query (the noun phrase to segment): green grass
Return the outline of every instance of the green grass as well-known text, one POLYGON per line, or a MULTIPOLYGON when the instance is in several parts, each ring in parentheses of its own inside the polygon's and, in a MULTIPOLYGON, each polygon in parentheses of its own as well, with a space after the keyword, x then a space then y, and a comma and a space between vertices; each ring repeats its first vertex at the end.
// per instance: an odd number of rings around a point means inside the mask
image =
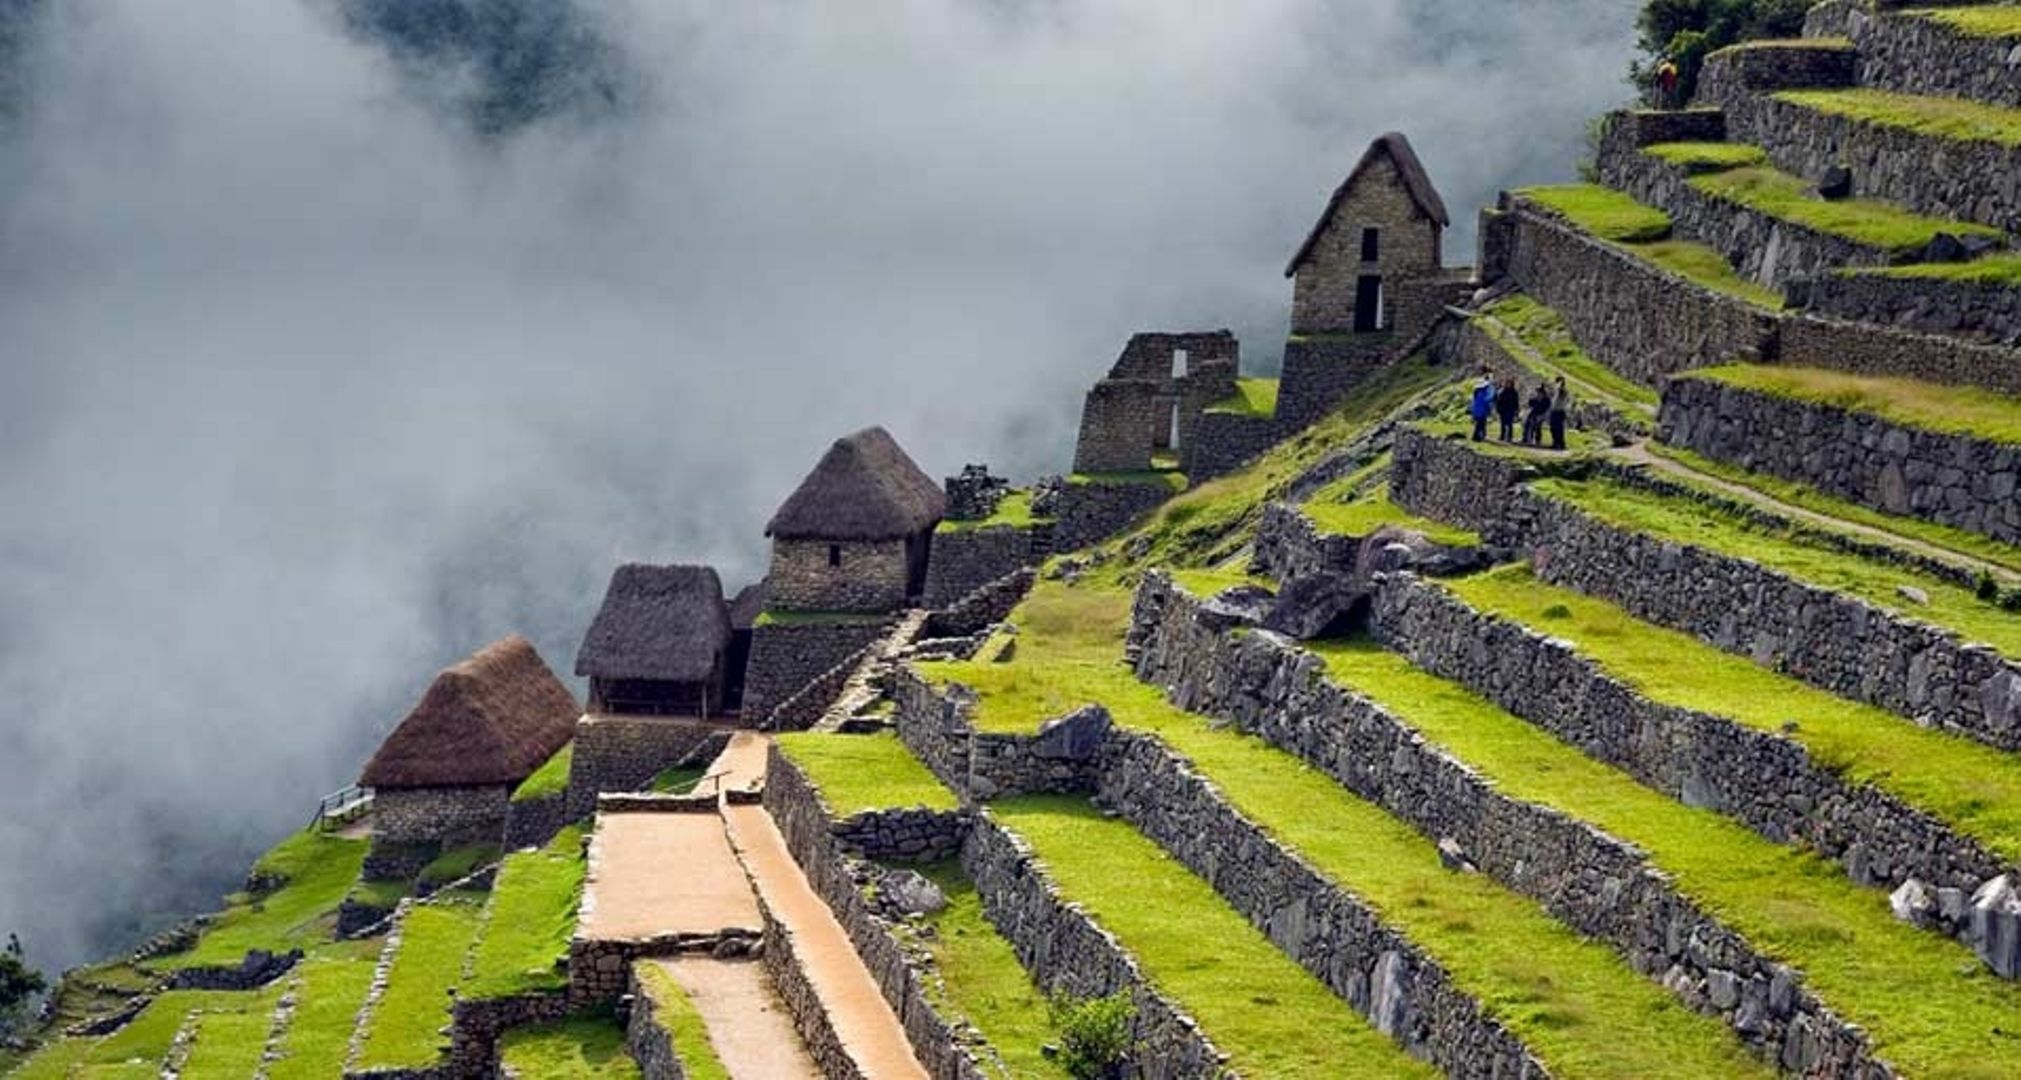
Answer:
POLYGON ((433 886, 446 885, 468 876, 487 863, 496 862, 499 857, 499 845, 495 843, 476 843, 448 849, 422 869, 418 877, 419 882, 433 886))
POLYGON ((650 791, 658 793, 683 795, 691 793, 700 780, 707 774, 707 765, 701 766, 672 766, 655 775, 648 786, 650 791))
POLYGON ((1615 243, 1638 244, 1662 240, 1670 235, 1673 221, 1664 211, 1644 204, 1623 193, 1595 184, 1568 184, 1522 188, 1515 192, 1557 213, 1592 235, 1615 243))
POLYGON ((1092 473, 1074 473, 1067 480, 1073 485, 1125 484, 1164 485, 1176 492, 1185 490, 1189 481, 1184 475, 1172 469, 1155 468, 1147 470, 1092 473))
POLYGON ((1947 140, 1985 142, 2007 147, 2021 146, 2021 109, 1994 106, 1957 98, 1903 94, 1874 89, 1852 89, 1783 91, 1774 97, 1807 109, 1947 140))
POLYGON ((936 532, 949 533, 995 528, 1027 528, 1039 521, 1032 509, 1032 493, 1026 490, 1016 490, 1006 494, 993 514, 986 519, 974 520, 948 520, 941 522, 936 532))
POLYGON ((1067 1073, 1042 1053, 1042 1048, 1057 1039, 1049 1018, 1047 999, 1021 965, 1013 949, 984 915, 980 893, 955 861, 914 868, 940 886, 949 906, 923 920, 930 934, 901 928, 931 955, 942 980, 925 988, 944 1015, 972 1023, 1001 1057, 1013 1077, 1066 1079, 1067 1073))
POLYGON ((1710 380, 1765 394, 1872 415, 1906 427, 1947 434, 1957 434, 2009 445, 2021 445, 2021 399, 1981 388, 1928 383, 1908 379, 1860 375, 1830 370, 1766 365, 1730 365, 1699 370, 1681 377, 1710 380))
POLYGON ((268 1067, 268 1080, 326 1080, 342 1073, 358 1012, 368 994, 375 973, 379 940, 330 945, 304 960, 298 971, 297 1004, 293 1018, 278 1047, 281 1056, 268 1067))
POLYGON ((1986 256, 1966 262, 1946 263, 1922 263, 1890 267, 1842 271, 1848 274, 1883 276, 2010 288, 2021 287, 2021 253, 2010 252, 1986 256))
POLYGON ((1275 417, 1280 382, 1275 378, 1241 378, 1236 381, 1235 395, 1207 406, 1206 411, 1264 418, 1275 417))
POLYGON ((1914 14, 1946 24, 1967 35, 2000 38, 2021 37, 2021 7, 2007 5, 1985 4, 1970 6, 1919 10, 1914 14))
POLYGON ((958 799, 904 747, 895 734, 887 732, 867 735, 849 735, 818 733, 789 733, 779 736, 775 745, 819 788, 831 812, 840 820, 873 810, 919 807, 947 812, 958 808, 958 799))
POLYGON ((1197 1020, 1206 1036, 1231 1057, 1230 1068, 1245 1075, 1281 1079, 1432 1076, 1431 1068, 1408 1057, 1251 926, 1211 889, 1124 821, 1108 819, 1082 799, 1031 796, 994 804, 996 817, 1029 843, 1068 901, 1079 903, 1132 953, 1151 982, 1197 1020))
POLYGON ((1720 252, 1701 244, 1676 240, 1667 240, 1646 244, 1623 246, 1628 250, 1656 265, 1711 289, 1768 310, 1781 310, 1786 302, 1782 293, 1740 276, 1720 252))
POLYGON ((760 613, 754 622, 754 626, 851 626, 882 623, 887 620, 882 616, 863 613, 769 610, 760 613))
MULTIPOLYGON (((917 667, 931 679, 967 684, 981 695, 974 719, 978 731, 1029 734, 1046 721, 1096 701, 1107 704, 1120 695, 1134 694, 1139 683, 1121 660, 1120 641, 1129 619, 1131 593, 1123 588, 1093 583, 1071 586, 1060 580, 1041 579, 1011 617, 1019 628, 1015 657, 1005 664, 985 660, 924 662, 917 667)), ((993 651, 986 646, 977 657, 986 657, 993 651)))
POLYGON ((229 898, 229 905, 190 951, 153 962, 155 966, 171 969, 209 965, 237 965, 249 949, 282 951, 323 941, 334 926, 335 913, 360 872, 368 848, 367 840, 346 839, 307 829, 282 842, 255 864, 255 872, 285 878, 283 886, 261 898, 239 895, 229 898))
POLYGON ((1442 584, 1476 609, 1508 618, 1571 644, 1580 653, 1654 701, 1725 717, 1759 731, 1780 732, 1793 723, 1789 736, 1803 745, 1817 762, 1855 784, 1871 784, 1933 815, 2008 861, 2021 859, 2021 759, 1975 742, 1917 726, 1874 707, 1843 700, 1681 634, 1644 623, 1611 604, 1539 582, 1523 565, 1442 584))
POLYGON ((672 975, 655 963, 642 963, 634 966, 646 992, 656 1004, 656 1020, 669 1031, 675 1054, 689 1080, 732 1080, 709 1042, 704 1023, 689 997, 672 975))
POLYGON ((410 883, 396 880, 368 881, 360 880, 347 893, 345 901, 383 911, 391 911, 400 900, 408 896, 412 891, 410 883))
POLYGON ((1656 391, 1621 375, 1591 357, 1581 348, 1559 313, 1525 295, 1517 294, 1499 301, 1483 310, 1490 319, 1479 325, 1511 355, 1521 359, 1525 351, 1512 345, 1525 346, 1543 359, 1545 370, 1539 374, 1566 374, 1574 384, 1584 384, 1583 390, 1600 393, 1624 412, 1654 412, 1660 400, 1656 391))
POLYGON ((1989 646, 2011 660, 2021 659, 2021 618, 1949 581, 1883 562, 1861 558, 1780 530, 1774 530, 1712 508, 1598 478, 1583 482, 1545 480, 1532 485, 1538 493, 1572 504, 1602 521, 1626 530, 1745 559, 1820 588, 1860 598, 1882 609, 1949 629, 1969 642, 1989 646), (1899 594, 1897 586, 1911 586, 1927 592, 1929 604, 1910 603, 1899 594))
POLYGON ((245 1005, 251 997, 264 996, 222 991, 177 990, 161 993, 126 1027, 91 1044, 80 1059, 87 1075, 125 1075, 128 1068, 137 1076, 154 1076, 158 1074, 175 1036, 193 1010, 227 1010, 245 1005))
POLYGON ((1770 843, 1728 818, 1674 801, 1470 693, 1364 641, 1315 645, 1333 680, 1379 703, 1484 775, 1508 796, 1558 809, 1640 847, 1701 907, 1744 935, 1759 952, 1804 971, 1807 983, 1840 1015, 1868 1030, 1880 1056, 1910 1075, 2011 1076, 2021 1071, 2021 1033, 2011 1021, 2021 1007, 2021 989, 1992 975, 1960 944, 1894 920, 1876 892, 1854 885, 1837 867, 1795 847, 1770 843))
POLYGON ((1806 181, 1765 165, 1735 168, 1692 178, 1689 182, 1696 190, 1798 225, 1902 256, 1921 251, 1938 233, 2000 237, 1999 230, 1976 224, 1921 215, 1888 203, 1863 199, 1826 200, 1817 196, 1806 181))
POLYGON ((1567 426, 1565 451, 1548 450, 1549 432, 1544 432, 1545 446, 1532 446, 1500 441, 1498 419, 1491 418, 1487 429, 1489 438, 1480 442, 1471 441, 1472 421, 1464 416, 1464 404, 1456 401, 1455 406, 1436 417, 1416 422, 1413 427, 1435 438, 1463 438, 1471 450, 1486 455, 1523 461, 1548 469, 1576 468, 1578 463, 1612 447, 1611 437, 1604 432, 1567 426))
POLYGON ((256 1072, 262 1060, 273 1023, 273 1010, 280 996, 279 987, 270 987, 258 992, 237 995, 227 1006, 203 1010, 197 1019, 194 1043, 179 1075, 180 1080, 245 1080, 256 1072))
POLYGON ((1645 147, 1643 152, 1664 162, 1682 169, 1690 175, 1765 164, 1767 160, 1766 150, 1753 144, 1729 142, 1674 142, 1655 144, 1645 147))
MULTIPOLYGON (((1806 485, 1708 459, 1690 451, 1653 442, 1645 444, 1651 452, 1677 462, 1697 472, 1743 486, 1781 502, 1847 522, 1859 524, 2021 573, 2021 549, 1979 534, 1915 518, 1895 515, 1828 495, 1806 485)), ((1694 480, 1665 473, 1665 478, 1699 487, 1694 480)), ((1736 497, 1706 485, 1702 489, 1729 499, 1736 497)))
POLYGON ((531 992, 563 989, 567 984, 565 965, 586 870, 582 825, 565 827, 542 850, 514 852, 502 864, 483 923, 464 994, 472 999, 505 997, 531 992))
POLYGON ((59 1038, 40 1047, 7 1076, 12 1080, 68 1080, 95 1046, 95 1041, 81 1038, 59 1038))
POLYGON ((512 1075, 531 1078, 551 1077, 608 1078, 612 1080, 635 1080, 643 1075, 629 1054, 623 1029, 612 1016, 586 1016, 540 1025, 515 1029, 506 1033, 499 1043, 501 1063, 512 1075))
POLYGON ((1419 532, 1435 543, 1458 547, 1477 546, 1482 542, 1477 534, 1413 515, 1394 503, 1385 484, 1348 502, 1308 502, 1299 509, 1324 534, 1352 537, 1367 537, 1383 527, 1393 525, 1419 532))
POLYGON ((373 1012, 359 1061, 360 1068, 415 1069, 431 1066, 442 1057, 448 1042, 442 1031, 448 1022, 452 1000, 449 993, 461 980, 463 965, 482 923, 479 904, 459 899, 418 906, 407 912, 401 929, 402 939, 386 987, 373 1012))
POLYGON ((537 770, 518 786, 512 796, 512 801, 516 803, 557 797, 566 794, 572 767, 573 742, 569 742, 555 753, 537 770))

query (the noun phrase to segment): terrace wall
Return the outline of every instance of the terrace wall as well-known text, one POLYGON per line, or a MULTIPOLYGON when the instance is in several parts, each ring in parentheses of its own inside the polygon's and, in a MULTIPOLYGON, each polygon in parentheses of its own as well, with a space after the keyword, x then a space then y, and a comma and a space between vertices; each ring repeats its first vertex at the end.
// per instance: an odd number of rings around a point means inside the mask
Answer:
POLYGON ((580 820, 595 812, 598 794, 637 791, 648 785, 654 777, 670 768, 712 760, 728 736, 723 728, 689 720, 638 717, 586 716, 577 723, 565 815, 568 821, 580 820))
POLYGON ((856 622, 760 622, 754 629, 741 715, 745 726, 758 727, 776 707, 888 632, 892 623, 886 619, 867 618, 856 622))
POLYGON ((1282 582, 1323 572, 1352 573, 1357 560, 1361 538, 1325 534, 1293 504, 1274 502, 1265 506, 1255 534, 1251 570, 1282 582))
POLYGON ((1113 536, 1170 499, 1176 491, 1161 479, 1122 481, 1094 479, 1075 479, 1066 484, 1060 493, 1059 513, 1054 536, 1055 549, 1064 552, 1092 545, 1113 536))
POLYGON ((1779 362, 1792 366, 1825 368, 1858 374, 1901 377, 1949 385, 1978 386, 2009 394, 2021 394, 2021 351, 1872 323, 1863 324, 1813 315, 1789 315, 1782 321, 1779 339, 1779 362))
POLYGON ((1233 472, 1268 449, 1285 436, 1286 431, 1274 417, 1208 411, 1199 414, 1191 429, 1191 438, 1181 443, 1182 469, 1194 484, 1233 472))
POLYGON ((1850 0, 1834 0, 1813 10, 1806 23, 1806 36, 1849 36, 1858 50, 1858 80, 1861 85, 1914 94, 1957 97, 2009 107, 2021 107, 2021 82, 2015 79, 2015 40, 1962 34, 1935 20, 1873 12, 1850 0))
POLYGON ((893 691, 896 731, 908 747, 942 782, 968 802, 1025 794, 1076 794, 1094 791, 1099 771, 1098 747, 1107 730, 1106 715, 1098 722, 1078 717, 1029 735, 977 731, 972 718, 976 703, 973 695, 961 686, 939 689, 909 667, 896 671, 893 691))
MULTIPOLYGON (((1891 326, 1917 333, 1952 336, 2000 346, 2021 345, 2021 288, 2001 284, 1866 274, 1826 274, 1804 284, 1800 290, 1810 310, 1836 318, 1891 326)), ((1999 349, 2002 367, 2021 366, 2021 358, 1999 349)))
POLYGON ((963 599, 976 590, 1028 566, 1037 566, 1052 551, 1052 523, 1027 526, 1007 525, 938 530, 933 536, 923 603, 928 608, 943 609, 963 599))

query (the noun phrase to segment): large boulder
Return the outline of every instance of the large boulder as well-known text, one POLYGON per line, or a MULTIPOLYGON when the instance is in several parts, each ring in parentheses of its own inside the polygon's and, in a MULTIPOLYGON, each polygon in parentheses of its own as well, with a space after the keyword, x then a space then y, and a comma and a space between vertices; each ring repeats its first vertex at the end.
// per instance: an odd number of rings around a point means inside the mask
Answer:
POLYGON ((1326 571, 1294 579, 1281 590, 1262 627, 1298 640, 1309 640, 1325 636, 1339 636, 1351 629, 1351 622, 1368 607, 1368 592, 1347 575, 1326 571))
POLYGON ((1111 715, 1101 705, 1088 705, 1074 712, 1047 722, 1039 730, 1034 752, 1041 758, 1052 760, 1089 761, 1098 754, 1112 727, 1111 715))
POLYGON ((1496 560, 1496 552, 1484 547, 1456 547, 1439 544, 1417 531, 1394 525, 1385 525, 1366 538, 1357 554, 1355 571, 1357 579, 1365 581, 1375 573, 1406 571, 1434 577, 1458 575, 1485 568, 1496 560))
POLYGON ((1252 627, 1262 625, 1276 603, 1276 595, 1260 586, 1242 585, 1227 589, 1204 601, 1198 608, 1198 617, 1203 625, 1217 633, 1240 627, 1252 627))
POLYGON ((2021 890, 2009 875, 2001 875, 1982 884, 1971 899, 1969 937, 1977 954, 2002 978, 2021 978, 2021 890))
POLYGON ((886 872, 877 882, 877 895, 888 913, 900 916, 931 916, 945 909, 948 904, 945 894, 935 883, 914 871, 900 869, 886 872))

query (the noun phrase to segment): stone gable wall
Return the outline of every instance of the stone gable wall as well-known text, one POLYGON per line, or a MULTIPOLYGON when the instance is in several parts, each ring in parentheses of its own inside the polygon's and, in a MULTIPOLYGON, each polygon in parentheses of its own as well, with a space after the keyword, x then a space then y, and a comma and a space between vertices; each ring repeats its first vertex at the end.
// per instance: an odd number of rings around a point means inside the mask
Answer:
POLYGON ((969 596, 976 590, 1026 567, 1038 565, 1051 551, 1053 530, 1050 523, 1026 527, 1002 526, 937 531, 933 538, 923 603, 931 609, 943 609, 969 596))
POLYGON ((1078 473, 1125 472, 1147 470, 1161 432, 1173 422, 1172 402, 1160 394, 1158 383, 1144 379, 1110 379, 1099 380, 1088 392, 1084 403, 1073 468, 1078 473))
POLYGON ((1380 706, 1326 680, 1323 662, 1288 642, 1263 632, 1235 635, 1215 631, 1197 619, 1199 603, 1162 576, 1153 576, 1139 588, 1130 629, 1140 678, 1165 688, 1174 702, 1263 737, 1434 839, 1450 838, 1481 871, 1541 904, 1564 923, 1617 949, 1635 970, 1674 989, 1693 1007, 1717 1012, 1751 1044, 1804 1070, 1822 1066, 1829 1075, 1855 1075, 1874 1068, 1865 1039, 1803 988, 1799 975, 1761 955, 1745 939, 1690 902, 1637 848, 1560 812, 1511 798, 1380 706))
POLYGON ((1966 436, 1909 428, 1872 415, 1765 394, 1709 380, 1679 379, 1665 387, 1658 427, 1659 440, 1708 458, 1810 485, 1822 492, 1888 512, 1912 516, 2011 542, 2021 542, 2021 500, 2015 497, 2021 475, 2021 448, 1966 436))
POLYGON ((1433 674, 1461 684, 1509 711, 1688 805, 1712 808, 1735 818, 1775 843, 1801 842, 1843 865, 1856 883, 1892 888, 1908 877, 1969 892, 2005 869, 1999 858, 1946 824, 1873 786, 1849 783, 1791 739, 1741 725, 1725 718, 1655 703, 1577 653, 1571 646, 1507 621, 1479 613, 1443 589, 1408 575, 1383 575, 1376 590, 1374 626, 1377 639, 1433 674))
POLYGON ((1353 331, 1358 278, 1366 274, 1381 275, 1387 292, 1403 279, 1437 271, 1440 266, 1440 228, 1417 208, 1394 162, 1384 154, 1373 167, 1359 177, 1342 200, 1294 278, 1292 334, 1344 333, 1353 331), (1362 231, 1369 227, 1379 228, 1378 259, 1373 263, 1362 262, 1362 231))
POLYGON ((817 540, 775 540, 766 582, 768 607, 789 611, 886 613, 906 607, 909 573, 906 540, 896 539, 879 541, 844 541, 831 545, 840 548, 840 566, 829 566, 830 542, 817 540))
POLYGON ((862 622, 805 624, 789 622, 761 623, 754 627, 741 716, 743 725, 757 727, 774 709, 851 656, 888 633, 892 624, 888 620, 866 619, 862 622))

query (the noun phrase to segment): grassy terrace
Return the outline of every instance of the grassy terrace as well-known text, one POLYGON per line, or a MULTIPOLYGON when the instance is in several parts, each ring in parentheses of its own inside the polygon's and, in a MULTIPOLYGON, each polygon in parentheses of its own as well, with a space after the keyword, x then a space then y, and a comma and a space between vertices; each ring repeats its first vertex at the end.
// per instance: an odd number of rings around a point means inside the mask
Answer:
POLYGON ((708 1040, 704 1023, 686 993, 670 973, 656 963, 635 965, 635 970, 657 1007, 659 1020, 670 1032, 674 1053, 689 1080, 732 1080, 708 1040))
POLYGON ((2021 1070, 2021 1036, 2010 1021, 2021 1006, 2021 988, 1985 971, 1962 945, 1895 920, 1874 892, 1855 886, 1837 867, 1792 846, 1773 844, 1715 812, 1674 801, 1446 680, 1439 679, 1364 641, 1316 646, 1335 681, 1380 703, 1486 777, 1510 796, 1558 809, 1641 847, 1691 897, 1767 955, 1805 971, 1808 982, 1837 1012, 1868 1030, 1882 1056, 1909 1075, 2014 1075, 2021 1070))
MULTIPOLYGON (((1978 534, 1915 518, 1894 515, 1819 492, 1809 486, 1704 458, 1692 452, 1652 441, 1645 444, 1650 451, 1704 475, 1740 485, 1781 502, 1844 521, 1870 527, 2021 573, 2021 549, 1978 534)), ((1696 486, 1702 486, 1687 478, 1672 475, 1668 478, 1696 486)), ((1725 498, 1734 497, 1705 485, 1704 489, 1725 498)))
POLYGON ((476 898, 448 896, 444 901, 416 907, 406 915, 401 930, 402 939, 384 992, 374 1008, 358 1064, 361 1069, 421 1069, 436 1063, 447 1047, 441 1030, 449 1020, 450 992, 461 980, 464 962, 481 927, 481 910, 476 898))
POLYGON ((1003 498, 994 514, 989 518, 971 521, 942 521, 937 528, 936 532, 949 533, 1003 527, 1016 528, 1029 527, 1039 520, 1032 512, 1032 493, 1025 490, 1011 491, 1003 498))
POLYGON ((1591 183, 1521 188, 1517 193, 1560 215, 1579 228, 1658 267, 1711 289, 1773 311, 1783 307, 1782 294, 1741 277, 1720 253, 1703 245, 1669 238, 1672 222, 1665 212, 1643 204, 1622 193, 1591 183))
POLYGON ((1807 181, 1763 164, 1707 173, 1691 178, 1690 185, 1699 191, 1785 221, 1905 257, 1921 250, 1939 233, 2001 237, 2000 230, 1975 224, 1917 214, 1889 203, 1866 199, 1826 200, 1816 195, 1807 181))
POLYGON ((1675 142, 1654 144, 1644 148, 1643 152, 1666 163, 1682 169, 1690 175, 1765 164, 1768 160, 1765 150, 1753 144, 1729 142, 1675 142))
POLYGON ((1536 374, 1547 376, 1566 375, 1579 392, 1599 394, 1623 413, 1654 412, 1660 402, 1656 391, 1620 375, 1586 354, 1556 311, 1520 293, 1497 302, 1483 311, 1489 317, 1478 325, 1505 350, 1536 374), (1531 363, 1531 354, 1541 358, 1541 363, 1531 363))
POLYGON ((173 968, 209 965, 237 965, 249 949, 281 951, 296 947, 306 948, 328 938, 337 909, 361 870, 368 842, 306 830, 283 841, 254 864, 254 874, 275 876, 284 882, 277 890, 259 897, 237 894, 229 898, 229 905, 191 950, 155 962, 156 967, 173 968))
POLYGON ((998 820, 1027 841, 1067 900, 1078 903, 1133 954, 1149 981, 1197 1020, 1208 1038, 1231 1057, 1230 1067, 1244 1075, 1276 1078, 1386 1078, 1437 1075, 1409 1057, 1254 929, 1210 888, 1125 822, 1106 818, 1085 800, 1060 797, 1029 797, 992 804, 998 820))
POLYGON ((821 791, 831 812, 840 820, 873 810, 918 807, 949 812, 959 807, 957 798, 910 753, 896 735, 888 732, 868 735, 848 735, 813 733, 789 733, 779 736, 776 745, 821 791))
POLYGON ((1827 370, 1763 365, 1730 365, 1700 370, 1681 377, 1710 380, 1766 394, 1867 414, 1907 427, 2021 446, 2021 399, 1979 388, 1926 383, 1909 379, 1865 376, 1827 370))
POLYGON ((923 920, 932 933, 913 933, 913 940, 933 956, 942 984, 925 988, 944 1015, 963 1018, 976 1027, 998 1053, 1013 1076, 1038 1080, 1066 1080, 1067 1073, 1042 1051, 1057 1039, 1043 993, 1035 986, 1008 943, 984 915, 980 894, 955 861, 915 868, 939 885, 949 904, 944 910, 923 920))
MULTIPOLYGON (((1583 939, 1485 876, 1456 876, 1444 870, 1432 842, 1285 752, 1170 705, 1158 690, 1136 680, 1118 658, 1131 597, 1118 590, 1041 581, 1017 616, 1019 651, 1010 663, 959 665, 975 669, 958 676, 981 694, 978 724, 992 728, 1023 727, 1089 701, 1100 701, 1124 727, 1152 733, 1194 762, 1235 807, 1371 905, 1448 968, 1461 987, 1481 1000, 1564 1076, 1742 1075, 1761 1071, 1717 1022, 1689 1013, 1658 986, 1632 973, 1609 949, 1583 939)), ((1131 892, 1147 869, 1114 864, 1081 887, 1070 883, 1077 872, 1055 867, 1064 887, 1128 942, 1149 969, 1152 951, 1169 949, 1150 924, 1137 942, 1100 904, 1122 905, 1105 890, 1122 895, 1158 895, 1156 915, 1116 911, 1114 918, 1172 919, 1205 937, 1224 940, 1199 928, 1204 900, 1178 907, 1180 895, 1212 896, 1208 886, 1188 875, 1174 896, 1131 892)), ((1098 830, 1068 803, 1044 802, 1056 846, 1047 848, 1025 822, 1006 812, 1005 822, 1035 841, 1048 864, 1057 862, 1079 834, 1094 860, 1118 850, 1108 833, 1117 829, 1148 849, 1149 843, 1115 822, 1098 830)), ((1197 989, 1169 988, 1222 1007, 1215 996, 1241 992, 1222 972, 1207 968, 1197 989)), ((1218 1029, 1204 1009, 1197 1015, 1219 1044, 1240 1056, 1233 1033, 1252 1031, 1251 1022, 1233 1011, 1218 1029)), ((1299 1075, 1257 1066, 1256 1075, 1299 1075)))
POLYGON ((612 1080, 636 1080, 643 1075, 627 1050, 624 1031, 612 1016, 588 1016, 509 1031, 500 1041, 500 1060, 508 1075, 530 1077, 608 1078, 612 1080))
POLYGON ((1241 378, 1236 381, 1236 391, 1233 396, 1213 403, 1206 408, 1206 412, 1225 413, 1264 418, 1275 417, 1280 381, 1274 378, 1241 378))
POLYGON ((544 990, 560 990, 567 985, 565 963, 587 866, 581 825, 566 827, 541 850, 514 852, 501 865, 463 995, 473 999, 503 997, 544 990))
POLYGON ((2000 38, 2021 38, 2021 7, 2005 5, 1987 4, 1949 8, 1939 8, 1917 11, 1917 15, 1946 24, 1967 35, 2000 38))
POLYGON ((2021 253, 2005 253, 1986 256, 1966 262, 1948 263, 1924 263, 1893 267, 1843 271, 1850 274, 1862 274, 2001 287, 2021 287, 2021 253))
POLYGON ((243 1080, 254 1075, 261 1063, 273 1021, 273 1012, 280 996, 279 987, 270 987, 258 992, 238 994, 229 1002, 199 1010, 195 1017, 195 1038, 179 1076, 180 1080, 243 1080))
POLYGON ((1569 503, 1602 521, 1626 530, 1749 560, 1808 584, 1863 599, 1881 609, 1948 628, 1968 641, 1990 646, 2011 659, 2021 659, 2021 618, 1948 581, 1901 567, 1860 557, 1702 505, 1663 496, 1604 479, 1586 481, 1544 480, 1531 486, 1538 493, 1569 503), (1921 589, 1929 596, 1929 604, 1915 604, 1900 596, 1898 585, 1921 589))
POLYGON ((1949 140, 1984 142, 2007 147, 2021 146, 2021 109, 1989 105, 1957 98, 1903 94, 1869 88, 1783 91, 1774 97, 1806 109, 1949 140))
POLYGON ((1451 546, 1476 546, 1481 542, 1477 534, 1413 515, 1391 501, 1388 488, 1384 485, 1346 501, 1309 501, 1300 510, 1324 534, 1364 538, 1385 526, 1394 525, 1420 532, 1435 542, 1451 546))
POLYGON ((512 795, 512 802, 523 802, 560 796, 566 793, 572 766, 573 742, 562 747, 537 770, 519 785, 512 795))
POLYGON ((305 960, 298 970, 297 1003, 293 1018, 279 1044, 281 1056, 267 1067, 268 1080, 324 1080, 342 1073, 357 1015, 369 991, 375 972, 379 942, 375 940, 332 944, 305 960))
POLYGON ((1564 641, 1652 700, 1725 717, 1758 731, 1787 732, 1819 762, 1854 783, 1870 783, 1939 818, 2007 860, 2021 859, 2021 759, 1969 740, 1918 727, 1880 709, 1840 699, 1705 644, 1692 637, 1643 623, 1616 606, 1540 582, 1522 565, 1443 584, 1479 611, 1504 617, 1564 641))
POLYGON ((1184 491, 1188 485, 1188 480, 1184 475, 1171 468, 1154 468, 1152 469, 1126 472, 1074 473, 1068 479, 1068 483, 1078 485, 1109 484, 1135 484, 1164 485, 1175 491, 1184 491))

